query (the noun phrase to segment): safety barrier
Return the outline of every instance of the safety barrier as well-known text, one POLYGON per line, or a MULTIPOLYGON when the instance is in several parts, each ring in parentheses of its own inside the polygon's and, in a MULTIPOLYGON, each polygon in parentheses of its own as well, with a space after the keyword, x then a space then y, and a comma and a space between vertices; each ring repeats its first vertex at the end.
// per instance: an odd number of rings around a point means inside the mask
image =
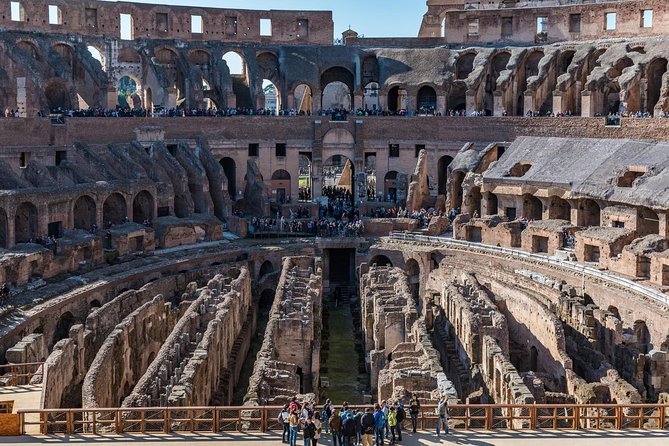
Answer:
POLYGON ((2 385, 10 387, 13 386, 25 385, 29 384, 34 376, 42 376, 42 370, 43 362, 34 362, 31 363, 0 365, 0 381, 2 381, 2 385))
MULTIPOLYGON (((190 407, 148 408, 19 410, 21 433, 110 435, 114 434, 260 432, 281 431, 283 426, 277 421, 281 406, 260 406, 256 407, 190 407)), ((669 430, 669 404, 591 405, 558 404, 510 405, 480 405, 458 404, 449 406, 449 423, 454 429, 471 430, 490 430, 505 429, 526 430, 549 429, 567 430, 582 429, 612 429, 617 430, 632 429, 669 430)), ((418 417, 418 430, 434 429, 438 420, 435 405, 424 405, 418 417)), ((370 406, 350 406, 351 409, 363 410, 370 406)), ((405 425, 410 424, 407 418, 405 425)))

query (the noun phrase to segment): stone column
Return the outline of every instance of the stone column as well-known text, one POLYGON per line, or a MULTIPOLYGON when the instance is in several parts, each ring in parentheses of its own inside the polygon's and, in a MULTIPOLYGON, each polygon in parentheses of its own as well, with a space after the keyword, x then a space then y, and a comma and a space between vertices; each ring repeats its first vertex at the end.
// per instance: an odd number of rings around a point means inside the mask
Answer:
POLYGON ((435 114, 436 113, 440 113, 444 116, 445 116, 447 112, 446 103, 446 96, 444 95, 437 95, 436 106, 435 114))
POLYGON ((563 103, 563 99, 562 92, 553 92, 553 112, 557 114, 559 112, 567 113, 565 109, 564 111, 563 103))
POLYGON ((494 98, 493 103, 493 116, 503 116, 505 111, 509 114, 509 111, 505 110, 504 100, 504 97, 501 91, 495 90, 493 94, 494 98))

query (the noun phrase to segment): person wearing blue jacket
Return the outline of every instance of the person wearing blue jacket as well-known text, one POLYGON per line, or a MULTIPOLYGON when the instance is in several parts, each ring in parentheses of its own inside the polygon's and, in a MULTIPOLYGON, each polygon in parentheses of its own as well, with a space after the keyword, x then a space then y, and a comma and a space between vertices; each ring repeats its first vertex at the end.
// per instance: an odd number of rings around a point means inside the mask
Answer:
POLYGON ((386 423, 386 418, 384 413, 380 406, 376 403, 375 408, 374 418, 375 422, 375 438, 376 446, 382 446, 384 443, 384 430, 386 423))

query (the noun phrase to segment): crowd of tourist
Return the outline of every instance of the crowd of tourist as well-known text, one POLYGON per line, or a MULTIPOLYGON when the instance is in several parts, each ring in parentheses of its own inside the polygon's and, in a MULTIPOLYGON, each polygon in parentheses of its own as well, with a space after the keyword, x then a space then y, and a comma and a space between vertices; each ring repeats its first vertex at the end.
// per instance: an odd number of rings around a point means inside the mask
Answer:
MULTIPOLYGON (((295 396, 290 403, 284 405, 276 420, 283 426, 282 443, 287 443, 291 446, 296 446, 298 436, 301 432, 304 446, 315 446, 322 437, 331 436, 333 446, 381 446, 387 443, 391 445, 401 442, 405 424, 410 427, 412 434, 417 432, 419 415, 421 411, 421 402, 415 393, 405 407, 405 401, 382 401, 372 407, 361 409, 352 408, 347 401, 337 408, 329 398, 320 409, 309 403, 300 404, 295 396)), ((448 417, 448 402, 445 396, 439 400, 436 411, 437 418, 436 435, 440 436, 442 428, 445 434, 449 434, 448 417)))

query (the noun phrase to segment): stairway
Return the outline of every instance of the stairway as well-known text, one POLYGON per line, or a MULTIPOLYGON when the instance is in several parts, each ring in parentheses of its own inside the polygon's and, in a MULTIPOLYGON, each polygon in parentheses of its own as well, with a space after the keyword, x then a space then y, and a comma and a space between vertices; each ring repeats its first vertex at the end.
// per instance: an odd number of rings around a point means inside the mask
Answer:
POLYGON ((471 373, 461 362, 456 346, 455 339, 449 336, 444 323, 439 317, 435 322, 433 336, 435 337, 434 342, 435 345, 445 357, 442 361, 442 366, 446 369, 448 377, 454 384, 460 395, 468 393, 472 385, 471 380, 471 373))

